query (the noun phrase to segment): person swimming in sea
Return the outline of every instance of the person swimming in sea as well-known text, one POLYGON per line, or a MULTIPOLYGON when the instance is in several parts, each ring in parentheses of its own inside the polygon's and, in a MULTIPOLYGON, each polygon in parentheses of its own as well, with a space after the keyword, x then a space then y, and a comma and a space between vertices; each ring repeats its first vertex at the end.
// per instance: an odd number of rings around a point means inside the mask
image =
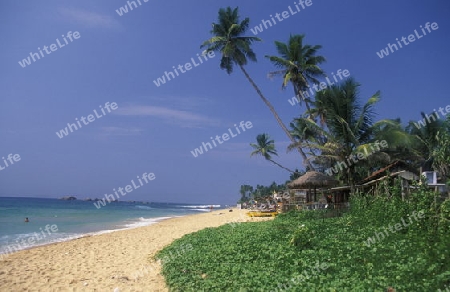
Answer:
POLYGON ((29 222, 29 220, 27 216, 25 219, 25 222, 29 222))

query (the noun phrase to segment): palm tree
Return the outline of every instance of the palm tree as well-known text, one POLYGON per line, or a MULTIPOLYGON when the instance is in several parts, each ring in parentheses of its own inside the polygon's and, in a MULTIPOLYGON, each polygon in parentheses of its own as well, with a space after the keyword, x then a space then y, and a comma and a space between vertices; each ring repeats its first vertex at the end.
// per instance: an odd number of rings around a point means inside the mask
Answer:
POLYGON ((326 91, 320 91, 315 94, 315 99, 312 103, 314 107, 307 112, 307 116, 308 116, 313 119, 319 121, 322 128, 326 125, 327 121, 327 108, 329 107, 329 103, 330 101, 327 97, 326 91))
POLYGON ((317 55, 318 50, 322 48, 320 45, 311 46, 303 43, 304 35, 290 35, 288 42, 284 43, 277 41, 275 43, 279 56, 265 56, 280 70, 269 73, 269 77, 278 76, 283 76, 282 90, 286 88, 289 82, 293 85, 295 96, 300 100, 300 106, 303 100, 309 112, 311 110, 308 99, 305 96, 303 92, 309 88, 309 83, 317 84, 321 83, 315 78, 320 77, 325 77, 323 70, 318 66, 322 63, 326 61, 324 57, 317 55))
POLYGON ((299 119, 295 119, 290 123, 291 131, 292 136, 299 142, 305 142, 306 147, 311 151, 310 156, 315 156, 314 151, 315 149, 311 148, 309 145, 310 142, 313 142, 317 144, 324 144, 326 141, 322 135, 311 127, 308 127, 308 120, 312 119, 299 119))
MULTIPOLYGON (((288 129, 284 124, 272 105, 264 95, 245 69, 244 66, 250 61, 257 62, 256 55, 250 46, 255 42, 261 41, 258 37, 244 36, 249 27, 250 18, 246 18, 241 22, 238 12, 238 8, 232 9, 228 6, 226 9, 221 8, 218 13, 218 23, 213 23, 211 32, 214 36, 202 43, 201 48, 207 48, 205 52, 220 52, 222 56, 220 63, 220 68, 224 70, 230 75, 233 71, 234 64, 238 66, 266 105, 272 113, 280 126, 293 144, 295 141, 288 129)), ((302 157, 304 162, 308 164, 313 170, 313 167, 303 150, 299 146, 298 150, 302 157)))
POLYGON ((445 129, 445 122, 437 119, 431 120, 426 119, 427 115, 422 112, 421 114, 425 122, 423 126, 418 125, 413 122, 410 122, 407 128, 408 132, 416 138, 416 143, 413 147, 417 153, 419 153, 422 159, 421 166, 426 170, 431 170, 434 163, 434 158, 433 153, 438 146, 439 143, 438 138, 441 131, 445 129))
POLYGON ((270 140, 270 138, 268 134, 259 134, 256 138, 257 142, 256 144, 252 143, 249 145, 252 146, 254 150, 251 154, 250 156, 252 156, 259 155, 263 157, 267 160, 284 169, 292 173, 294 173, 295 172, 283 166, 276 162, 272 159, 272 155, 278 156, 277 152, 275 148, 274 140, 270 140))
POLYGON ((422 112, 421 114, 423 118, 424 124, 421 126, 411 122, 407 128, 410 134, 416 138, 416 143, 412 147, 421 158, 419 161, 424 170, 429 170, 433 169, 440 172, 445 176, 450 175, 449 168, 450 159, 447 157, 450 156, 450 150, 447 148, 450 143, 450 117, 446 120, 441 120, 437 119, 431 120, 426 119, 427 115, 422 112))
POLYGON ((241 185, 240 190, 241 198, 239 202, 244 202, 248 201, 249 198, 252 191, 253 191, 253 187, 250 185, 241 185))
MULTIPOLYGON (((395 159, 405 160, 406 161, 416 157, 410 149, 414 141, 414 138, 406 132, 401 123, 400 119, 392 120, 386 119, 373 124, 371 128, 372 136, 371 141, 385 141, 388 145, 388 149, 384 149, 379 152, 388 154, 390 160, 395 159)), ((335 103, 334 99, 329 98, 329 91, 321 91, 316 94, 314 103, 313 101, 314 108, 311 109, 309 117, 313 120, 319 122, 322 129, 327 125, 329 118, 333 118, 333 113, 335 106, 333 103, 335 103)), ((387 155, 377 155, 372 158, 380 158, 378 162, 376 159, 366 160, 358 163, 358 166, 371 167, 375 166, 379 162, 387 162, 387 155)), ((320 135, 315 135, 320 138, 320 135)))
POLYGON ((406 162, 412 166, 416 163, 416 161, 420 160, 420 156, 417 151, 414 150, 413 146, 416 144, 417 140, 414 136, 408 133, 403 126, 400 119, 398 118, 391 120, 385 120, 375 123, 372 128, 373 130, 373 140, 385 140, 389 146, 388 149, 384 149, 383 152, 387 153, 391 160, 401 160, 406 162))
POLYGON ((433 169, 439 172, 443 177, 450 178, 450 131, 441 130, 438 134, 436 138, 437 140, 437 144, 436 148, 432 151, 433 163, 433 169))
MULTIPOLYGON (((374 142, 375 134, 375 129, 384 123, 386 124, 390 122, 385 120, 374 123, 374 118, 375 114, 373 108, 376 103, 380 100, 380 92, 375 93, 364 105, 360 105, 358 98, 360 85, 351 78, 342 83, 334 85, 320 92, 316 96, 323 108, 318 110, 324 114, 323 120, 326 121, 326 127, 321 127, 312 117, 301 118, 297 119, 297 124, 302 125, 304 133, 307 130, 310 135, 305 137, 308 141, 289 145, 288 150, 298 146, 309 147, 317 152, 312 152, 317 158, 314 162, 325 167, 333 165, 336 163, 346 166, 346 170, 339 173, 351 186, 356 180, 356 165, 347 159, 360 152, 364 153, 366 149, 376 149, 374 142)), ((379 151, 373 153, 370 160, 374 161, 377 159, 384 161, 389 158, 385 153, 379 151)))

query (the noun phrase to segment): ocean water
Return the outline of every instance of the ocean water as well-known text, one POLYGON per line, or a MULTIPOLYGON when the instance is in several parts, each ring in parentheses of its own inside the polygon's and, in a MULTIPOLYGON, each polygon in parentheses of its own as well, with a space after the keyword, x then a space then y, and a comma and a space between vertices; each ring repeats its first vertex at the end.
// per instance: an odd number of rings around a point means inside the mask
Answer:
MULTIPOLYGON (((149 225, 168 218, 181 216, 209 211, 210 205, 176 204, 172 203, 112 202, 97 210, 92 201, 73 200, 69 201, 56 199, 0 197, 0 254, 7 254, 15 251, 56 242, 66 241, 88 235, 92 235, 149 225), (29 217, 29 223, 25 222, 25 217, 29 217)), ((215 209, 225 208, 225 206, 213 205, 215 209)))

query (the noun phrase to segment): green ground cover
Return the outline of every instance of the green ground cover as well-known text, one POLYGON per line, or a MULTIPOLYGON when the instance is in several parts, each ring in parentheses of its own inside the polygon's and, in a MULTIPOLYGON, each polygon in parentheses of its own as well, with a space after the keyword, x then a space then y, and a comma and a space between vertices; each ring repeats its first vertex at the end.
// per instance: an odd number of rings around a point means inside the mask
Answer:
POLYGON ((159 252, 155 257, 160 259, 172 256, 173 260, 163 261, 163 274, 172 291, 386 291, 390 286, 400 291, 443 291, 450 286, 450 201, 437 203, 432 193, 422 189, 411 195, 408 201, 401 201, 398 189, 392 188, 386 191, 386 195, 374 197, 354 195, 351 204, 351 209, 339 217, 329 218, 329 211, 307 211, 282 214, 272 221, 229 224, 216 228, 209 228, 185 236, 159 252), (174 257, 180 249, 189 244, 193 246, 191 250, 174 257))

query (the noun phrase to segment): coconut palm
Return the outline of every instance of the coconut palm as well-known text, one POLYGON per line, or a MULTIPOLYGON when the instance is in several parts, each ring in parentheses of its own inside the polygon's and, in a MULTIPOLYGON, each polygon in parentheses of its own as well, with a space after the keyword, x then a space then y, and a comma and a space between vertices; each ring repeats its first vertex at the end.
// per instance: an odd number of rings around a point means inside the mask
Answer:
POLYGON ((250 185, 241 185, 240 190, 241 197, 240 202, 244 202, 248 200, 249 198, 249 194, 253 191, 253 187, 250 185))
POLYGON ((364 105, 360 105, 358 100, 359 96, 359 84, 355 82, 351 77, 342 83, 334 85, 320 92, 319 97, 321 100, 320 105, 325 108, 319 110, 325 115, 322 120, 326 121, 326 127, 321 127, 312 117, 299 118, 296 124, 301 124, 308 132, 314 134, 305 137, 309 141, 292 144, 287 149, 298 147, 298 144, 303 147, 310 147, 316 151, 311 154, 317 154, 314 162, 324 167, 336 165, 334 163, 341 163, 340 172, 335 169, 343 179, 352 185, 357 179, 355 176, 356 172, 356 165, 347 159, 358 152, 367 153, 372 152, 370 161, 385 161, 390 158, 382 151, 372 151, 378 148, 375 143, 374 126, 379 127, 380 124, 389 122, 384 120, 374 123, 374 106, 380 99, 380 92, 375 93, 364 105), (346 166, 344 171, 342 165, 346 166))
MULTIPOLYGON (((422 125, 411 122, 407 128, 408 132, 416 138, 416 142, 412 147, 420 157, 419 164, 425 170, 429 170, 433 169, 446 176, 450 175, 450 151, 448 147, 450 143, 450 117, 446 120, 434 119, 427 119, 427 115, 422 112, 423 121, 422 125)), ((433 115, 428 115, 429 117, 433 115)))
MULTIPOLYGON (((213 23, 211 32, 214 36, 202 43, 201 48, 206 48, 206 52, 220 52, 222 56, 220 63, 220 68, 231 74, 235 65, 239 67, 255 90, 274 116, 276 120, 293 144, 295 141, 288 129, 283 122, 268 99, 264 96, 259 88, 247 72, 244 67, 250 61, 257 62, 256 55, 250 46, 255 42, 261 41, 259 38, 251 36, 244 36, 249 27, 250 18, 246 18, 241 22, 238 12, 238 8, 232 9, 229 7, 219 9, 218 18, 218 23, 213 23)), ((298 150, 302 157, 304 162, 313 168, 306 155, 299 146, 298 150)))
POLYGON ((375 123, 372 128, 373 130, 373 140, 386 141, 389 146, 387 149, 383 149, 383 153, 384 152, 389 155, 391 160, 401 160, 406 162, 412 166, 415 166, 416 161, 420 159, 420 155, 414 150, 413 146, 417 143, 417 139, 412 135, 408 133, 402 125, 401 120, 398 118, 391 120, 385 120, 375 123))
POLYGON ((309 99, 305 96, 303 92, 308 89, 310 83, 317 84, 321 83, 317 79, 317 78, 325 75, 323 71, 319 66, 321 63, 325 62, 325 57, 317 55, 318 50, 322 48, 320 45, 311 46, 303 43, 304 35, 291 35, 287 43, 275 41, 275 45, 277 49, 279 56, 265 56, 280 70, 269 73, 269 77, 278 76, 282 76, 283 78, 282 88, 285 89, 290 82, 293 86, 295 95, 300 101, 304 101, 305 105, 309 111, 310 110, 309 99))
POLYGON ((319 121, 322 128, 326 125, 327 119, 327 109, 330 105, 329 106, 330 101, 327 96, 325 91, 320 91, 316 93, 314 100, 311 105, 315 106, 307 112, 306 115, 315 120, 319 121))
POLYGON ((408 125, 407 129, 417 140, 414 149, 420 154, 421 158, 421 166, 426 170, 431 170, 433 163, 433 150, 437 147, 438 141, 437 139, 439 132, 443 127, 443 121, 437 119, 431 120, 426 120, 426 115, 422 112, 421 114, 425 122, 423 126, 416 124, 412 122, 408 125))
MULTIPOLYGON (((308 120, 311 121, 311 118, 305 119, 297 118, 290 123, 291 131, 292 136, 299 142, 304 141, 306 145, 310 151, 314 152, 313 148, 309 147, 309 141, 314 142, 317 144, 324 144, 326 141, 322 135, 319 134, 321 133, 308 126, 308 120)), ((314 154, 311 155, 314 156, 314 154)))
POLYGON ((295 172, 283 166, 276 162, 272 159, 272 155, 277 156, 278 156, 277 152, 275 148, 274 140, 271 140, 268 134, 259 134, 256 138, 257 142, 256 144, 252 143, 250 145, 254 150, 251 154, 250 156, 253 156, 258 155, 263 157, 267 160, 284 169, 292 173, 294 173, 295 172))
POLYGON ((437 145, 435 149, 434 148, 432 154, 433 160, 433 169, 439 172, 443 177, 450 178, 450 132, 442 130, 438 134, 436 138, 437 140, 437 145))

